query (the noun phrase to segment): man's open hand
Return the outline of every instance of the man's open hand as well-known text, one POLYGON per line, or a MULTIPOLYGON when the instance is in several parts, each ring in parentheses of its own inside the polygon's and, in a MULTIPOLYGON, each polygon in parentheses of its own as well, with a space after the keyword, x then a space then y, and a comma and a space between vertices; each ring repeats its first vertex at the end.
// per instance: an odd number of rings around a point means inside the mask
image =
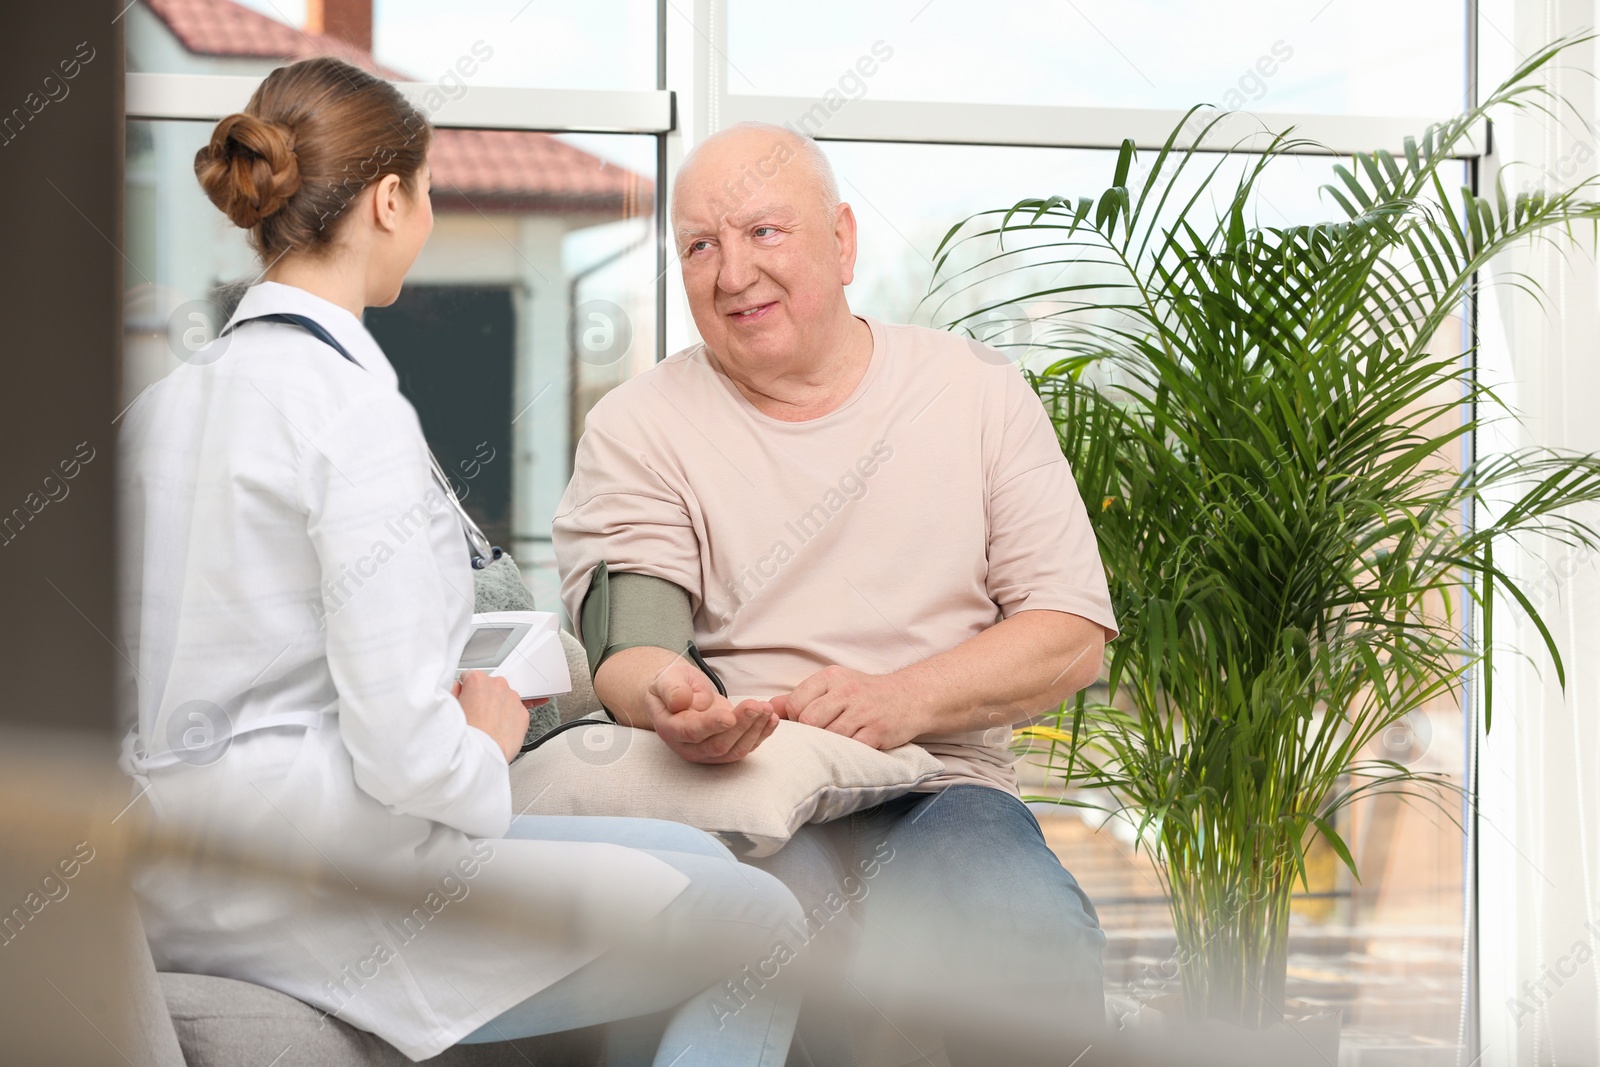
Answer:
POLYGON ((769 701, 744 700, 736 707, 716 690, 709 678, 690 661, 679 656, 662 669, 646 689, 645 703, 654 730, 673 751, 689 762, 716 764, 738 761, 751 752, 774 731, 780 717, 769 701))
POLYGON ((882 751, 897 747, 928 731, 920 713, 921 704, 896 674, 873 675, 834 665, 813 673, 788 694, 772 698, 772 706, 786 718, 848 736, 882 751))

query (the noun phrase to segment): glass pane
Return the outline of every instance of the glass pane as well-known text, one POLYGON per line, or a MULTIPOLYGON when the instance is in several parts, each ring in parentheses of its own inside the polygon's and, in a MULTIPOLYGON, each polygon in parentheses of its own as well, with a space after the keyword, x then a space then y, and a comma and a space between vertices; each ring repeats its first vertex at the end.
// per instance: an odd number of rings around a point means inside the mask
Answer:
MULTIPOLYGON (((1337 829, 1349 843, 1364 880, 1358 884, 1328 848, 1314 849, 1310 861, 1312 886, 1295 901, 1291 927, 1289 997, 1316 1010, 1343 1010, 1342 1043, 1354 1063, 1454 1064, 1462 1008, 1463 912, 1463 836, 1448 814, 1426 804, 1405 803, 1391 795, 1364 799, 1340 817, 1337 829)), ((854 207, 860 227, 856 279, 847 291, 853 310, 895 321, 935 324, 941 319, 921 298, 927 289, 934 251, 951 226, 977 211, 1008 206, 1026 197, 1095 195, 1112 181, 1116 153, 1102 151, 827 142, 823 146, 838 172, 841 196, 854 207)), ((1048 841, 1094 901, 1107 934, 1106 993, 1119 1010, 1176 990, 1176 942, 1164 892, 1149 855, 1135 847, 1134 825, 1098 812, 1040 803, 1033 806, 1048 841)), ((1368 756, 1391 759, 1462 785, 1463 749, 1461 708, 1447 698, 1387 734, 1368 756)), ((1297 157, 1277 161, 1264 177, 1253 213, 1260 224, 1278 226, 1338 217, 1337 207, 1320 199, 1318 187, 1331 178, 1332 158, 1297 157)), ((1023 771, 1025 796, 1106 803, 1107 798, 1064 789, 1035 764, 1023 771)), ((1218 183, 1228 192, 1249 158, 1201 157, 1223 170, 1218 183)), ((1435 351, 1460 351, 1460 322, 1452 318, 1440 332, 1435 351)), ((1007 293, 1024 291, 1011 280, 1007 293)))
MULTIPOLYGON (((974 213, 1009 206, 1025 198, 1096 196, 1112 183, 1116 152, 987 146, 952 146, 854 142, 821 142, 836 171, 841 198, 851 204, 857 219, 859 242, 855 280, 847 292, 855 311, 892 321, 940 324, 950 321, 952 308, 923 302, 932 273, 934 252, 951 226, 974 213)), ((1319 199, 1318 187, 1332 179, 1332 158, 1301 156, 1278 160, 1260 187, 1255 217, 1265 226, 1301 223, 1334 217, 1319 199)), ((1226 170, 1213 187, 1230 191, 1246 160, 1212 155, 1201 158, 1226 170)), ((983 292, 968 293, 960 310, 968 310, 983 292)), ((1155 157, 1148 152, 1135 165, 1155 157)))
POLYGON ((558 3, 554 0, 483 0, 470 4, 442 4, 419 0, 328 2, 323 7, 368 12, 370 43, 329 18, 322 32, 308 25, 306 0, 151 0, 133 6, 127 13, 128 70, 141 72, 263 75, 284 61, 327 52, 369 66, 374 60, 391 79, 403 80, 518 87, 641 90, 656 88, 656 6, 653 0, 587 0, 582 4, 558 3))
MULTIPOLYGON (((623 135, 554 136, 540 133, 439 130, 431 158, 435 228, 394 306, 367 311, 366 322, 400 376, 401 387, 417 408, 428 440, 486 534, 516 555, 542 609, 555 610, 557 582, 549 542, 550 518, 569 477, 572 451, 587 411, 612 386, 653 363, 655 354, 654 137, 623 135)), ((237 284, 257 279, 262 269, 240 232, 204 197, 192 173, 193 156, 210 135, 210 123, 133 121, 127 131, 125 402, 187 359, 219 329, 237 297, 237 284)))
POLYGON ((889 0, 868 4, 839 0, 816 0, 801 19, 771 0, 729 0, 727 85, 732 93, 823 98, 832 90, 847 98, 1077 106, 1186 108, 1197 103, 1266 112, 1447 115, 1461 108, 1465 89, 1465 12, 1462 0, 1416 0, 1402 5, 1375 0, 1232 0, 1226 8, 1168 0, 996 0, 980 7, 943 0, 889 0))

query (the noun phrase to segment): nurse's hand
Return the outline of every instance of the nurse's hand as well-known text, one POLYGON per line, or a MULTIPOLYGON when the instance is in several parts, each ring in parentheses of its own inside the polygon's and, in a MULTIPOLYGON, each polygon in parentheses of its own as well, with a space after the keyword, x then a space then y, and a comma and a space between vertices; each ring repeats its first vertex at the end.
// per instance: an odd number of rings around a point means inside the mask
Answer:
POLYGON ((519 753, 529 725, 529 712, 518 695, 503 678, 493 677, 481 671, 471 671, 463 674, 451 691, 463 708, 468 725, 487 733, 501 749, 509 764, 519 753))

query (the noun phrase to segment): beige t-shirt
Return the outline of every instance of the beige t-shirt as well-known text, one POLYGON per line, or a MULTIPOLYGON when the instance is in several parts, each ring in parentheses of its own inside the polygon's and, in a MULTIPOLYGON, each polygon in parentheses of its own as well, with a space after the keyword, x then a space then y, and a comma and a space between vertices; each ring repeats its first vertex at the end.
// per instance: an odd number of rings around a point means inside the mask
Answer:
MULTIPOLYGON (((686 349, 611 391, 592 409, 575 457, 574 474, 554 519, 554 542, 565 607, 577 619, 594 567, 656 575, 690 591, 696 644, 735 700, 780 695, 830 663, 870 673, 888 673, 954 647, 1005 617, 1030 608, 1071 612, 1117 633, 1105 576, 1085 508, 1042 405, 1018 370, 999 353, 954 334, 869 320, 873 354, 861 382, 841 407, 817 419, 790 424, 760 413, 710 361, 702 344, 686 349)), ((1017 792, 1008 728, 918 738, 949 770, 927 789, 968 781, 1017 792)))

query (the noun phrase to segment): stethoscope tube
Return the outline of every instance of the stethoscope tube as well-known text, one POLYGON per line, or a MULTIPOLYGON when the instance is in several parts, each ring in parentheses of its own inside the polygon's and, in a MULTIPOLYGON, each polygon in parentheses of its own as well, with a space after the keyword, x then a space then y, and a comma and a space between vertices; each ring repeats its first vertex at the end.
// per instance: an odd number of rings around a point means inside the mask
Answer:
POLYGON ((430 448, 428 454, 433 479, 440 488, 457 516, 469 547, 472 568, 479 570, 483 569, 503 555, 503 549, 493 545, 461 504, 447 475, 430 448))

